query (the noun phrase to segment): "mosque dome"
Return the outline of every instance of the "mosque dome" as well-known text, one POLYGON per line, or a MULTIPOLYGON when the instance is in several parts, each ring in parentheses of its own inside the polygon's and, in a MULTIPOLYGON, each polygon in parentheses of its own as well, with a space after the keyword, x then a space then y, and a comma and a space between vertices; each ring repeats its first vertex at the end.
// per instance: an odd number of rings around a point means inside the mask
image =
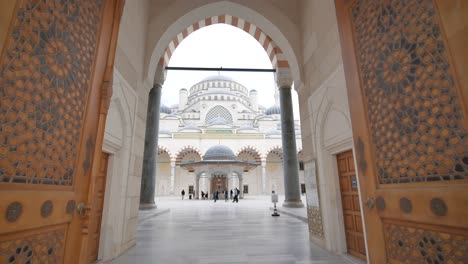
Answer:
POLYGON ((170 108, 167 106, 163 104, 161 104, 160 110, 160 114, 161 113, 171 114, 172 112, 171 108, 170 108))
POLYGON ((267 115, 281 114, 281 110, 280 106, 275 105, 270 107, 265 111, 266 116, 267 115))
POLYGON ((230 77, 225 76, 221 75, 211 75, 213 76, 209 76, 203 79, 201 82, 210 81, 224 81, 237 82, 237 81, 230 77))
POLYGON ((236 160, 236 157, 233 152, 229 147, 222 145, 218 145, 211 147, 208 149, 203 157, 203 160, 236 160))

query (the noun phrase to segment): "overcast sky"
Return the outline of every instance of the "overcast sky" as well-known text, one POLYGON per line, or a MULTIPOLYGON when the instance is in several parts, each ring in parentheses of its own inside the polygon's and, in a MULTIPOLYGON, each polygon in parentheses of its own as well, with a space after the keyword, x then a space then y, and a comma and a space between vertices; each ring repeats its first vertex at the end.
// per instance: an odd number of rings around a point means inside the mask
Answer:
MULTIPOLYGON (((170 59, 169 66, 190 67, 222 67, 227 68, 231 67, 242 68, 272 68, 271 62, 262 46, 249 34, 235 27, 224 24, 216 24, 198 30, 191 34, 180 43, 170 59)), ((274 93, 275 85, 273 73, 245 72, 221 72, 222 75, 228 76, 233 78, 243 85, 249 90, 256 89, 258 92, 259 104, 268 107, 274 105, 274 93)), ((220 74, 217 72, 193 71, 168 71, 166 79, 163 88, 162 103, 168 106, 178 103, 178 93, 181 88, 189 88, 207 76, 220 74)), ((299 114, 297 98, 297 94, 294 90, 293 95, 293 103, 295 119, 299 119, 299 114)))

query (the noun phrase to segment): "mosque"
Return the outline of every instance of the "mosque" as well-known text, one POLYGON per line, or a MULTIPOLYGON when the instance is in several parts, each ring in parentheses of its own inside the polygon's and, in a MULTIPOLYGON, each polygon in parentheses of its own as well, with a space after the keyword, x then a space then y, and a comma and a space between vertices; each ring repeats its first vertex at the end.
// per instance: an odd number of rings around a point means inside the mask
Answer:
MULTIPOLYGON (((188 90, 184 88, 179 90, 179 104, 169 106, 161 105, 157 164, 156 195, 160 196, 171 195, 178 195, 183 189, 197 198, 201 192, 210 193, 218 189, 218 185, 229 190, 237 187, 241 192, 241 197, 252 195, 262 195, 274 192, 284 195, 284 181, 283 176, 281 131, 279 97, 278 90, 272 87, 275 91, 275 104, 266 108, 258 103, 259 92, 254 89, 249 89, 236 80, 219 74, 207 77, 195 84, 188 90), (185 163, 205 161, 207 157, 212 160, 235 160, 239 162, 249 162, 256 165, 249 169, 233 169, 231 165, 223 164, 214 169, 193 169, 185 163)), ((302 145, 299 121, 295 120, 296 143, 299 160, 299 177, 301 192, 305 193, 304 171, 300 150, 302 145)))

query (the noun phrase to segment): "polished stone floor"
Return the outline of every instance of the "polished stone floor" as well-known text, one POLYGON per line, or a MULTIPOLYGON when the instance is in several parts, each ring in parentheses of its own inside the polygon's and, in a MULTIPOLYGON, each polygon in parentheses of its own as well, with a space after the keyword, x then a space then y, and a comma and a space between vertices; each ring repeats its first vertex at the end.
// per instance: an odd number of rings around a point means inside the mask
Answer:
POLYGON ((309 238, 307 224, 296 218, 282 214, 280 217, 272 217, 269 208, 271 204, 265 199, 242 200, 237 204, 231 202, 199 200, 180 200, 172 199, 156 201, 160 209, 169 208, 169 212, 146 218, 140 222, 137 233, 137 245, 111 263, 166 263, 170 264, 183 263, 207 264, 212 263, 329 263, 337 264, 346 263, 352 263, 340 256, 333 255, 309 242, 309 238))

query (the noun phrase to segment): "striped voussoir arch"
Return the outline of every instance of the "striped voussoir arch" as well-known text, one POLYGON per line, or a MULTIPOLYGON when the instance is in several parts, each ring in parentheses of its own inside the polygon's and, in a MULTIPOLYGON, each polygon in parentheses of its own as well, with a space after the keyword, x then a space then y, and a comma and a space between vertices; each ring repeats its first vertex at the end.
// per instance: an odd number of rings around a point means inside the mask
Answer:
POLYGON ((271 37, 266 34, 257 26, 241 18, 225 14, 225 15, 212 16, 198 21, 188 27, 181 32, 170 42, 163 55, 159 60, 159 64, 164 67, 167 65, 174 51, 181 42, 190 34, 201 28, 211 25, 221 23, 231 25, 243 30, 255 38, 262 46, 268 55, 272 64, 272 68, 289 68, 289 64, 282 51, 274 42, 271 37))

